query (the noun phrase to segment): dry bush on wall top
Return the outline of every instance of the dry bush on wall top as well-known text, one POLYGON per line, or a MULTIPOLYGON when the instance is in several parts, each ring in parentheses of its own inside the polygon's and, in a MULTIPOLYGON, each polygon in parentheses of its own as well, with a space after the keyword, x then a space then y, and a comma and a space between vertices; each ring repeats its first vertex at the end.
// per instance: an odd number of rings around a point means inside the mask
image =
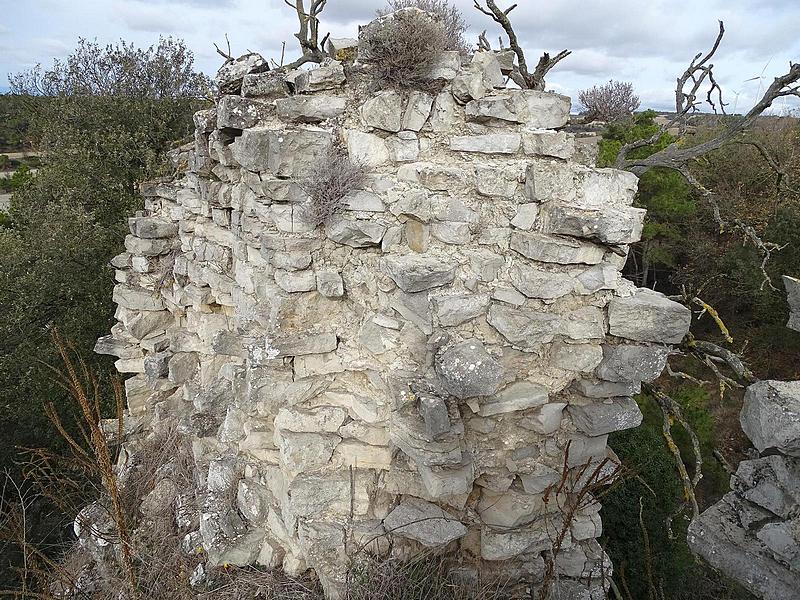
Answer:
POLYGON ((420 88, 429 84, 428 78, 431 68, 447 47, 447 37, 444 26, 441 21, 423 12, 409 9, 395 13, 390 17, 374 22, 364 33, 368 56, 368 60, 374 64, 374 74, 376 82, 383 85, 401 88, 420 88))
POLYGON ((473 49, 464 36, 468 26, 461 11, 447 0, 389 0, 386 7, 377 13, 381 16, 403 9, 411 7, 417 8, 433 14, 439 17, 443 26, 445 37, 445 50, 459 51, 465 59, 472 54, 473 49))

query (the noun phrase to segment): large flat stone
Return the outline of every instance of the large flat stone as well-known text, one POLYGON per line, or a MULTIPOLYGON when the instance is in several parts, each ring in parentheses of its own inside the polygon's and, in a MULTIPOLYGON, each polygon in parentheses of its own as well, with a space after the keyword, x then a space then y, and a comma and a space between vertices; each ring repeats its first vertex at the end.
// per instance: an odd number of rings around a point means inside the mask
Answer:
POLYGON ((414 540, 429 548, 443 547, 467 534, 467 528, 456 517, 434 504, 411 496, 406 496, 401 503, 390 512, 384 520, 385 528, 389 533, 414 540))
POLYGON ((402 291, 409 293, 417 292, 449 284, 455 279, 455 268, 440 259, 430 256, 406 255, 386 258, 382 262, 382 268, 395 282, 402 291))
POLYGON ((689 330, 691 322, 691 311, 686 307, 667 298, 662 294, 642 287, 634 295, 622 298, 615 298, 609 304, 609 331, 611 335, 637 341, 648 341, 666 343, 680 343, 689 330))
POLYGON ((790 456, 800 457, 800 381, 791 381, 787 382, 768 380, 756 382, 747 388, 740 417, 741 427, 760 452, 775 450, 790 456))
POLYGON ((446 391, 462 400, 479 396, 490 396, 498 390, 503 377, 503 366, 490 355, 480 341, 472 339, 463 341, 437 357, 436 368, 446 391))
POLYGON ((593 244, 570 239, 557 237, 535 232, 528 232, 514 231, 511 235, 510 245, 512 249, 526 257, 537 261, 562 264, 597 264, 603 259, 604 249, 593 244))
POLYGON ((243 167, 252 171, 263 171, 279 176, 308 176, 316 166, 317 161, 329 148, 331 141, 330 132, 319 129, 291 129, 279 130, 268 128, 253 128, 244 130, 237 140, 230 146, 233 158, 243 167))
POLYGON ((640 426, 643 417, 637 403, 631 398, 616 398, 605 402, 596 402, 584 405, 570 405, 567 409, 576 427, 584 433, 590 436, 597 436, 640 426))

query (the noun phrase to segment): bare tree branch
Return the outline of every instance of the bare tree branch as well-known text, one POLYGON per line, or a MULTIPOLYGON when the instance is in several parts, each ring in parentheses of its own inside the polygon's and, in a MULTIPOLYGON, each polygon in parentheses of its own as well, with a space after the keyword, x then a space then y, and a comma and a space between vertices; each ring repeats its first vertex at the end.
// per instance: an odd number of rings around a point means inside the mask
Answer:
MULTIPOLYGON (((509 39, 509 45, 517 57, 517 62, 510 77, 523 89, 530 89, 543 91, 545 87, 545 76, 556 64, 571 54, 571 51, 565 49, 552 57, 546 51, 540 58, 532 74, 529 71, 525 55, 520 45, 512 24, 508 16, 518 5, 514 4, 505 10, 500 9, 494 0, 485 0, 485 7, 477 0, 473 0, 475 9, 492 19, 502 27, 509 39)), ((489 49, 482 46, 480 41, 478 46, 483 49, 489 49)))
POLYGON ((299 24, 299 31, 293 35, 299 40, 302 56, 284 67, 287 70, 295 69, 309 62, 321 63, 328 57, 324 49, 330 34, 326 34, 320 42, 319 35, 319 16, 325 8, 327 0, 312 0, 308 12, 305 11, 304 0, 284 0, 285 4, 296 11, 299 24))

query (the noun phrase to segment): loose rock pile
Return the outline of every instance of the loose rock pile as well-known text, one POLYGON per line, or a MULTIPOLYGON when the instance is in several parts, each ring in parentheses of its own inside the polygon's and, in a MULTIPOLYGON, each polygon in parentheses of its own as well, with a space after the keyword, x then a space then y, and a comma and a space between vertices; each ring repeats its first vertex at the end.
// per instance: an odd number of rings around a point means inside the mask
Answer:
MULTIPOLYGON (((467 66, 456 52, 446 53, 429 76, 437 91, 369 91, 370 64, 329 61, 317 68, 286 73, 268 71, 263 58, 252 53, 224 66, 216 78, 222 94, 215 108, 197 113, 195 143, 176 158, 185 171, 179 179, 143 184, 147 211, 132 218, 125 252, 115 258, 117 323, 96 351, 115 355, 126 380, 129 436, 144 436, 173 425, 192 439, 197 487, 179 491, 177 507, 191 496, 202 508, 190 518, 182 510, 189 548, 202 546, 209 565, 258 563, 294 574, 313 568, 332 598, 340 591, 349 556, 360 551, 407 556, 427 548, 458 554, 466 569, 482 569, 535 583, 542 578, 543 557, 564 525, 566 499, 553 487, 563 478, 574 481, 612 455, 606 444, 608 433, 639 425, 642 416, 632 395, 662 372, 669 348, 688 332, 690 311, 655 292, 637 289, 619 275, 630 243, 640 239, 644 210, 631 207, 638 181, 632 173, 591 167, 593 140, 559 131, 568 121, 571 100, 557 94, 505 88, 503 55, 479 51, 467 66), (331 144, 342 143, 351 159, 369 167, 368 184, 347 194, 343 209, 320 228, 308 218, 312 204, 302 185, 331 144)), ((576 598, 599 597, 610 565, 596 539, 601 533, 598 502, 587 502, 574 514, 555 563, 562 591, 576 598)))
POLYGON ((768 600, 792 600, 797 598, 800 587, 800 382, 759 381, 747 389, 740 418, 743 429, 762 457, 741 462, 731 481, 731 491, 691 523, 688 539, 691 549, 759 597, 768 600))

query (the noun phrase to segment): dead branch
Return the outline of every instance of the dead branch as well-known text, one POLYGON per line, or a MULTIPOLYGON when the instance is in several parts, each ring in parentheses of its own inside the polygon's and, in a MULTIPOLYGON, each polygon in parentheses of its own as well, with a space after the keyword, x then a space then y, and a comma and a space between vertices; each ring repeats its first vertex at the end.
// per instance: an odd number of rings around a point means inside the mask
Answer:
POLYGON ((721 347, 711 342, 700 340, 690 340, 687 344, 688 349, 700 357, 703 362, 705 362, 705 357, 714 357, 724 362, 737 376, 737 377, 748 384, 756 382, 756 378, 738 355, 731 351, 721 347))
POLYGON ((309 62, 321 63, 328 57, 324 49, 330 34, 326 34, 320 42, 319 37, 319 16, 325 8, 327 0, 312 0, 308 12, 305 11, 304 0, 284 0, 285 3, 296 11, 299 24, 299 31, 293 35, 299 40, 302 56, 283 68, 290 70, 295 69, 309 62))
POLYGON ((227 52, 220 49, 216 43, 213 43, 217 53, 221 55, 225 60, 225 64, 231 63, 235 60, 231 53, 231 47, 227 32, 225 38, 227 46, 227 52))
MULTIPOLYGON (((500 9, 494 0, 485 0, 485 7, 477 0, 473 0, 475 9, 489 17, 502 27, 509 39, 509 45, 517 57, 517 62, 510 77, 522 88, 543 91, 545 87, 545 76, 556 64, 571 54, 571 51, 565 49, 552 57, 547 51, 541 55, 532 75, 529 71, 525 55, 521 47, 508 15, 516 8, 518 4, 514 4, 505 10, 500 9)), ((482 41, 487 41, 484 35, 483 40, 479 42, 479 48, 488 49, 482 45, 482 41)))

